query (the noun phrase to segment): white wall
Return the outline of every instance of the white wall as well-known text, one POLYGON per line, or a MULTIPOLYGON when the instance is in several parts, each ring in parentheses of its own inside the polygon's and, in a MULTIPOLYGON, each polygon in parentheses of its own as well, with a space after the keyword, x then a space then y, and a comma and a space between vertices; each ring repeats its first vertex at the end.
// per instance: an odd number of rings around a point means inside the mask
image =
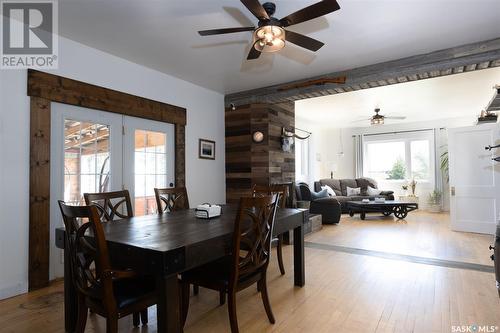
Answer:
MULTIPOLYGON (((88 47, 61 37, 59 41, 59 69, 51 73, 159 101, 187 108, 186 147, 186 179, 191 205, 196 205, 203 202, 225 202, 225 177, 224 98, 222 94, 212 91, 88 47), (198 138, 204 138, 216 141, 216 161, 198 159, 198 138)), ((27 74, 26 70, 0 70, 0 241, 0 299, 27 291, 28 265, 28 215, 29 193, 29 99, 26 94, 27 74)))
MULTIPOLYGON (((297 117, 295 126, 312 132, 310 144, 310 151, 313 152, 310 156, 309 177, 302 180, 312 185, 315 180, 330 177, 330 171, 334 168, 334 178, 354 178, 356 173, 355 164, 355 148, 353 135, 361 135, 392 132, 424 129, 443 128, 452 128, 456 127, 469 126, 474 123, 474 115, 467 117, 454 118, 420 122, 406 123, 358 128, 329 128, 307 120, 297 117), (342 150, 340 146, 340 133, 342 133, 343 147, 344 156, 337 154, 342 150), (321 160, 316 159, 318 153, 321 160)), ((420 201, 422 208, 426 207, 427 195, 435 188, 421 184, 417 188, 416 194, 420 197, 420 201)), ((435 144, 438 151, 438 156, 440 156, 447 143, 446 133, 442 133, 435 144)), ((448 184, 443 183, 444 203, 444 210, 449 210, 449 191, 448 184)), ((403 194, 400 184, 392 186, 388 184, 383 184, 385 190, 394 190, 396 195, 403 194)), ((436 168, 439 168, 439 160, 438 158, 436 168)))
POLYGON ((300 118, 295 117, 295 127, 312 132, 312 134, 309 139, 309 173, 308 177, 302 177, 296 173, 296 180, 305 182, 312 186, 315 181, 326 178, 330 178, 332 170, 334 173, 334 178, 353 178, 355 169, 354 148, 354 144, 350 129, 326 128, 316 123, 300 118))

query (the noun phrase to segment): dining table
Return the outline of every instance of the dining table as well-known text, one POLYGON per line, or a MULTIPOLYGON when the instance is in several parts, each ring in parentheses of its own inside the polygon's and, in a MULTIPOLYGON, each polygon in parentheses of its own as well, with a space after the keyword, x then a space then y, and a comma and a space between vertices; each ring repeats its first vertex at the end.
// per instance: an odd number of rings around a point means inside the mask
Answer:
MULTIPOLYGON (((231 253, 232 237, 238 205, 222 205, 222 215, 209 219, 196 218, 194 209, 181 210, 162 214, 132 217, 103 223, 104 230, 111 262, 117 267, 126 267, 142 274, 154 275, 156 280, 156 290, 158 294, 157 315, 157 332, 182 332, 180 310, 178 274, 220 258, 231 253)), ((274 237, 289 231, 293 231, 293 258, 294 286, 302 287, 305 283, 304 224, 307 220, 307 209, 277 208, 273 233, 274 237)), ((66 332, 75 332, 77 309, 76 291, 71 274, 69 251, 66 247, 66 236, 64 227, 56 229, 55 243, 58 248, 64 249, 64 311, 66 332)))

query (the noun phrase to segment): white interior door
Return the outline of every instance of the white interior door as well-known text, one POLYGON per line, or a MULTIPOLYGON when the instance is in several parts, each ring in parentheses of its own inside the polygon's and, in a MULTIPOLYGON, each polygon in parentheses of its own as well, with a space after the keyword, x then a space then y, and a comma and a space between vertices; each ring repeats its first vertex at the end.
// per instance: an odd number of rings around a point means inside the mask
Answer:
POLYGON ((61 199, 70 204, 77 205, 83 204, 83 193, 89 192, 91 193, 118 190, 122 188, 122 116, 106 112, 56 103, 51 104, 51 204, 50 219, 51 223, 50 242, 50 279, 63 276, 62 251, 54 246, 55 228, 63 226, 62 220, 57 201, 61 199))
POLYGON ((138 118, 125 116, 123 121, 124 127, 124 146, 123 157, 124 187, 129 189, 136 217, 137 216, 157 213, 156 204, 154 194, 154 187, 161 188, 174 187, 175 171, 175 150, 174 125, 161 122, 146 120, 138 118))
POLYGON ((451 226, 453 230, 492 234, 494 234, 498 214, 500 165, 491 159, 500 154, 500 150, 496 149, 489 151, 485 150, 485 146, 498 144, 500 137, 500 132, 498 124, 484 124, 478 126, 450 129, 448 131, 449 164, 450 184, 450 208, 451 226))

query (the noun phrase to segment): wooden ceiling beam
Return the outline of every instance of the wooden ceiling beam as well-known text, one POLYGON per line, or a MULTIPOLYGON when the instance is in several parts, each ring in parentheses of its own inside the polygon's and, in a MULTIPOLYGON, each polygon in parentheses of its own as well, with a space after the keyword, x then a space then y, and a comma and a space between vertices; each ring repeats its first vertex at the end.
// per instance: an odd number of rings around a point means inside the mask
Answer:
POLYGON ((236 106, 259 103, 270 103, 282 100, 293 101, 301 99, 305 96, 320 94, 343 93, 338 90, 351 91, 385 85, 382 83, 393 84, 447 75, 462 73, 465 69, 470 71, 500 66, 500 38, 490 40, 469 44, 433 52, 343 71, 336 72, 310 78, 226 95, 225 100, 226 108, 232 104, 236 106), (332 80, 346 75, 347 79, 344 84, 331 84, 304 86, 304 82, 322 80, 332 80), (286 90, 282 87, 300 86, 300 88, 286 90))

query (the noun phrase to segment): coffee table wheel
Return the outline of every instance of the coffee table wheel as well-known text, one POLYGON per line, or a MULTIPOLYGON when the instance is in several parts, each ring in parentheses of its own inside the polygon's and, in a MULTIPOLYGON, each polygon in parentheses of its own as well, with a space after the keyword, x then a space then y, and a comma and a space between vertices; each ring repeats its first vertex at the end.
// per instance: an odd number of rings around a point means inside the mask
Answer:
POLYGON ((408 214, 407 210, 405 206, 395 206, 393 210, 394 215, 399 219, 404 219, 407 215, 408 214))
POLYGON ((354 216, 354 212, 353 211, 349 211, 349 216, 352 217, 354 216))
POLYGON ((385 216, 390 216, 392 213, 392 211, 384 211, 382 214, 385 216))
POLYGON ((365 220, 366 215, 365 212, 361 212, 360 215, 361 220, 365 220))

